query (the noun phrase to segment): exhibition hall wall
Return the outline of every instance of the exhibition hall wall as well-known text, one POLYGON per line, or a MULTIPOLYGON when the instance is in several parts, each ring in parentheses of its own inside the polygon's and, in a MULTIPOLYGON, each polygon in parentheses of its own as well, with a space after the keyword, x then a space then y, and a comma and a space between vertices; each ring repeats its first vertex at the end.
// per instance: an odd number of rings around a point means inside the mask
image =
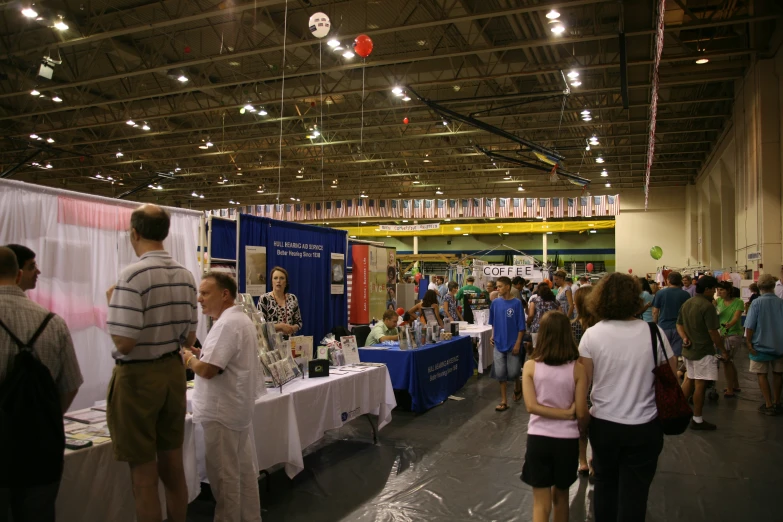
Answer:
POLYGON ((781 207, 783 168, 781 153, 783 146, 783 117, 783 53, 778 52, 774 59, 760 60, 750 66, 744 78, 736 82, 733 115, 695 185, 689 188, 688 207, 689 253, 702 263, 715 267, 746 266, 752 270, 778 275, 783 259, 781 236, 783 229, 783 214, 781 207), (747 258, 758 253, 762 254, 759 260, 747 258))

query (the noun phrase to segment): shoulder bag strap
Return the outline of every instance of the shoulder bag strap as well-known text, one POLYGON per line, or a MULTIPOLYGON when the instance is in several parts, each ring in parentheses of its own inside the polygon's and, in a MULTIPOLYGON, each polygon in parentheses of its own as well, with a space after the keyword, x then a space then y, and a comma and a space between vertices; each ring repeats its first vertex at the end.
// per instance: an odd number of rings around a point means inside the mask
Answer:
POLYGON ((666 351, 665 344, 661 336, 660 330, 655 323, 647 323, 650 330, 654 361, 656 368, 658 365, 658 342, 660 341, 661 350, 663 353, 667 361, 669 359, 668 354, 666 351))
POLYGON ((23 349, 25 348, 25 344, 17 337, 15 335, 0 319, 0 327, 2 327, 18 347, 19 349, 23 349))

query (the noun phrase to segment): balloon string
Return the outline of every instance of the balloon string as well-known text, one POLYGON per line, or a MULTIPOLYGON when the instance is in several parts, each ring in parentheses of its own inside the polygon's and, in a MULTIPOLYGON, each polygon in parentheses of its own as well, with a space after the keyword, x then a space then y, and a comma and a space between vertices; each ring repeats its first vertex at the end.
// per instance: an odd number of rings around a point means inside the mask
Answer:
MULTIPOLYGON (((324 159, 325 131, 323 123, 323 86, 322 63, 322 39, 319 43, 319 79, 320 101, 321 139, 321 177, 322 199, 322 213, 325 203, 324 171, 324 159)), ((322 223, 326 222, 322 214, 322 223)))
POLYGON ((364 110, 365 86, 365 78, 366 58, 363 58, 362 73, 362 84, 361 107, 361 116, 360 139, 360 148, 359 152, 360 164, 360 190, 363 189, 363 166, 362 157, 364 156, 363 145, 364 110))
POLYGON ((282 150, 283 146, 282 142, 283 132, 284 96, 285 80, 286 54, 287 27, 288 5, 288 0, 286 0, 285 5, 284 23, 283 44, 282 71, 281 101, 280 112, 279 150, 278 178, 277 205, 280 204, 282 168, 282 150))

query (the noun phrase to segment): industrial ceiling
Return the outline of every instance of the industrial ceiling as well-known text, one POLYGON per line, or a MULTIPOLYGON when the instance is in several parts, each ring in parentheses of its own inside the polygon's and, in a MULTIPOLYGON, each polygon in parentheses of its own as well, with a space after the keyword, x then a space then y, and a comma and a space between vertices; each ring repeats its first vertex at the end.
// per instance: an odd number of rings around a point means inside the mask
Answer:
MULTIPOLYGON (((568 170, 591 180, 591 190, 642 188, 647 156, 657 0, 575 0, 560 2, 497 0, 380 0, 70 1, 5 2, 0 41, 0 112, 2 176, 76 191, 198 209, 225 208, 233 201, 245 205, 360 197, 403 198, 513 197, 519 194, 562 195, 580 190, 563 180, 552 181, 547 172, 486 157, 475 146, 509 157, 519 157, 518 143, 456 121, 446 121, 413 93, 560 153, 568 170), (308 21, 317 12, 327 13, 331 21, 330 35, 320 40, 311 34, 308 21), (368 34, 375 47, 365 60, 347 51, 358 34, 368 34), (626 41, 626 60, 620 58, 621 32, 626 41), (585 149, 593 135, 599 144, 585 149)), ((666 10, 652 186, 681 186, 693 180, 730 118, 735 87, 752 59, 767 52, 782 10, 774 1, 730 0, 668 0, 666 10)))

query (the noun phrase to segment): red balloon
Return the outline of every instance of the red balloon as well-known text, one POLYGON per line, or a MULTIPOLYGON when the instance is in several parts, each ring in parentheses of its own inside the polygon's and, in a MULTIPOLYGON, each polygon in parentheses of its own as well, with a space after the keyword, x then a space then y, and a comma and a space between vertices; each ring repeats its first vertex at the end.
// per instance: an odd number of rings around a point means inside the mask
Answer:
POLYGON ((405 310, 401 307, 397 309, 396 312, 398 316, 403 316, 405 312, 405 310))
POLYGON ((353 46, 356 53, 363 58, 367 58, 371 53, 373 49, 373 43, 369 36, 362 34, 355 38, 353 46))
POLYGON ((403 123, 407 125, 409 123, 409 119, 410 118, 406 117, 403 119, 403 123))
POLYGON ((629 268, 628 271, 629 274, 632 274, 633 273, 633 269, 631 268, 629 268))
POLYGON ((593 271, 594 267, 595 266, 591 263, 587 263, 586 268, 587 272, 591 273, 593 271))
POLYGON ((422 277, 421 273, 416 273, 418 274, 415 274, 414 278, 417 284, 418 283, 419 283, 422 277))

